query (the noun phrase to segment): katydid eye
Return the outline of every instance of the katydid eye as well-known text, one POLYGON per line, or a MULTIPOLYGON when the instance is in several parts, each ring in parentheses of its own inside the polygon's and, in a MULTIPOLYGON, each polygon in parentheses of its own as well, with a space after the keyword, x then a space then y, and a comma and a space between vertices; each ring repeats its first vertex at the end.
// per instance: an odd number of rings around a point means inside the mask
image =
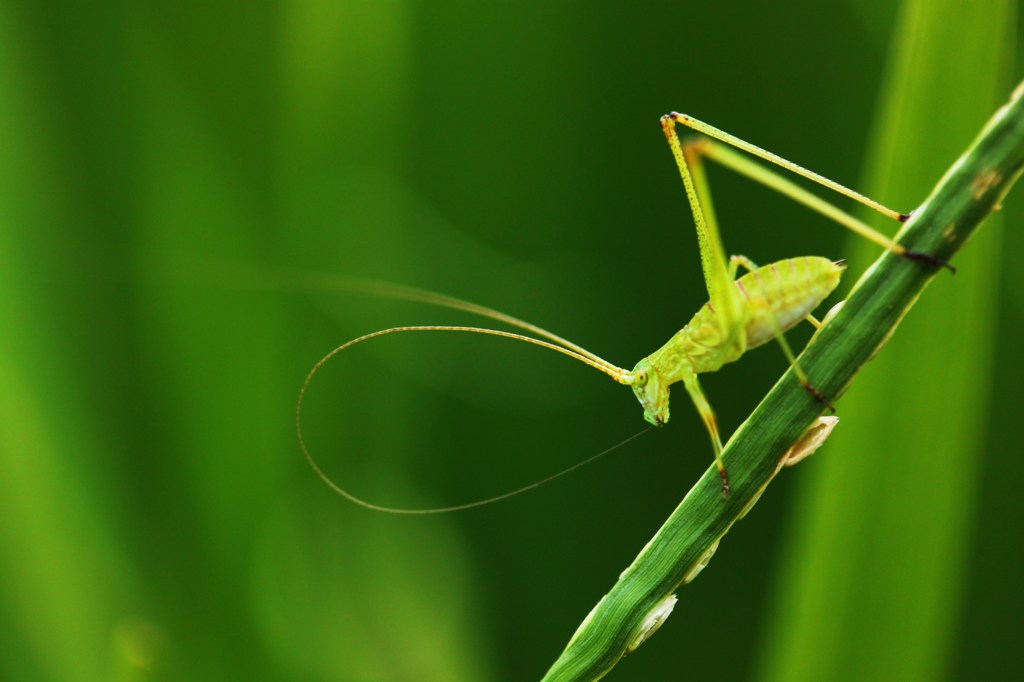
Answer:
POLYGON ((648 374, 647 370, 642 370, 636 374, 636 384, 641 387, 647 384, 648 378, 648 374))

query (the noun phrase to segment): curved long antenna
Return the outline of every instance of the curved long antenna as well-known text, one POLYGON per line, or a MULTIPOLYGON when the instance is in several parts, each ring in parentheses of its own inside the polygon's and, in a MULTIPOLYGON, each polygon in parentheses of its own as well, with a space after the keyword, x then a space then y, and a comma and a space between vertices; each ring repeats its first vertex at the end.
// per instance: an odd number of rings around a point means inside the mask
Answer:
MULTIPOLYGON (((331 284, 344 290, 362 294, 429 304, 479 315, 523 330, 536 335, 573 352, 575 357, 592 361, 587 363, 607 374, 619 382, 627 385, 632 382, 631 373, 609 362, 580 346, 552 332, 526 321, 488 307, 429 290, 374 280, 352 277, 319 276, 306 274, 303 278, 308 278, 312 281, 321 280, 320 284, 331 284)), ((528 337, 518 336, 518 340, 537 341, 528 337)), ((506 334, 491 330, 491 333, 501 336, 506 334)))
MULTIPOLYGON (((551 349, 578 360, 602 372, 623 383, 622 376, 633 376, 629 372, 588 354, 584 354, 572 349, 512 332, 484 328, 461 326, 405 326, 385 329, 361 336, 335 348, 315 364, 307 375, 300 389, 296 405, 296 430, 301 449, 311 467, 321 480, 339 495, 360 506, 376 511, 395 514, 418 515, 437 514, 469 509, 500 501, 539 487, 589 464, 623 446, 649 431, 653 427, 649 427, 605 450, 565 469, 528 485, 488 498, 458 505, 436 508, 414 509, 395 508, 378 505, 359 498, 338 485, 320 468, 310 452, 304 437, 302 427, 302 409, 304 398, 311 380, 321 367, 339 353, 359 343, 388 334, 404 332, 434 332, 441 331, 478 333, 512 339, 551 349)), ((468 310, 479 307, 467 303, 459 309, 468 310)), ((428 292, 421 292, 444 299, 448 297, 428 292)), ((529 327, 534 327, 526 323, 521 323, 529 327)))
MULTIPOLYGON (((424 289, 366 278, 269 266, 257 268, 229 260, 190 257, 186 261, 190 275, 194 279, 196 269, 219 283, 256 289, 289 290, 298 292, 311 290, 343 292, 424 303, 479 315, 524 330, 591 360, 605 372, 621 383, 628 385, 632 383, 632 374, 578 345, 541 327, 488 307, 424 289)), ((180 275, 179 269, 174 269, 175 277, 180 275)))

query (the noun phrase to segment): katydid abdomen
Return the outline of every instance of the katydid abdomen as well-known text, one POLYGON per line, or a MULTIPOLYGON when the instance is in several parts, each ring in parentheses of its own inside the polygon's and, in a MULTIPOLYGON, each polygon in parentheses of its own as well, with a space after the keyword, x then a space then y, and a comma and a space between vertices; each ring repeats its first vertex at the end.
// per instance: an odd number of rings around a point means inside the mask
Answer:
MULTIPOLYGON (((826 258, 811 256, 791 258, 756 269, 737 280, 736 286, 744 296, 750 315, 745 328, 747 349, 755 348, 773 339, 778 330, 787 331, 812 312, 837 286, 844 266, 833 262, 826 258)), ((719 366, 707 368, 701 366, 694 371, 700 372, 715 371, 719 366)), ((694 321, 705 314, 703 309, 694 317, 694 321)))

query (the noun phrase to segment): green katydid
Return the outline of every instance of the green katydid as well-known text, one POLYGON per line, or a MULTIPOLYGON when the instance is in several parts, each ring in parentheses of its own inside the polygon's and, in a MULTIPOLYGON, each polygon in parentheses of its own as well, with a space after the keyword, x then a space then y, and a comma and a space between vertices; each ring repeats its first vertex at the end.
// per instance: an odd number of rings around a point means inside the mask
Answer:
POLYGON ((311 379, 326 362, 345 349, 372 338, 399 332, 448 331, 480 333, 527 342, 568 355, 631 387, 643 407, 645 420, 658 427, 669 421, 669 388, 672 383, 682 382, 707 428, 725 496, 730 490, 722 455, 723 447, 713 411, 700 386, 696 375, 713 371, 774 338, 778 341, 802 386, 825 408, 833 409, 826 396, 818 392, 802 370, 783 333, 805 319, 820 328, 812 312, 837 287, 844 263, 814 256, 795 257, 759 267, 744 256, 725 257, 702 164, 702 157, 714 160, 797 201, 900 256, 935 266, 951 267, 932 256, 908 250, 866 224, 772 171, 731 150, 730 146, 754 155, 839 193, 902 223, 909 218, 833 181, 691 117, 674 112, 661 118, 662 128, 676 162, 694 218, 709 301, 663 346, 628 371, 549 331, 498 311, 432 292, 393 285, 370 284, 356 285, 368 293, 423 302, 478 314, 521 329, 528 334, 467 326, 414 326, 390 328, 364 335, 332 350, 310 370, 300 390, 296 408, 296 426, 301 447, 312 468, 335 491, 355 503, 380 511, 417 514, 446 512, 487 504, 541 485, 605 454, 598 455, 537 483, 485 500, 439 509, 397 509, 368 503, 333 483, 314 461, 304 440, 301 425, 302 402, 311 379), (678 122, 705 135, 681 143, 675 131, 678 122), (749 271, 736 279, 740 266, 749 271))

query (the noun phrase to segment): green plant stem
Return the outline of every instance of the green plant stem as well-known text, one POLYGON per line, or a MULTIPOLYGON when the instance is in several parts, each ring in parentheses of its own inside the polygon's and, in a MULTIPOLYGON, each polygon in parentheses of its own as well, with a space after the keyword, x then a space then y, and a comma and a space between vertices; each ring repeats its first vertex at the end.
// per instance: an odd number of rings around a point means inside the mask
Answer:
MULTIPOLYGON (((548 681, 597 680, 607 673, 627 651, 634 649, 650 613, 663 603, 705 561, 734 522, 743 516, 777 472, 780 460, 822 412, 822 405, 802 388, 790 369, 732 436, 724 452, 734 493, 723 501, 717 470, 709 468, 643 550, 591 612, 543 679, 548 681)), ((1020 86, 1009 103, 1000 109, 896 236, 898 241, 910 250, 948 261, 999 204, 1024 167, 1024 102, 1020 86)), ((863 365, 879 351, 928 283, 939 274, 950 274, 926 262, 909 260, 886 252, 864 273, 843 306, 800 356, 799 362, 821 392, 836 401, 863 365)))
MULTIPOLYGON (((856 388, 841 401, 842 428, 822 458, 804 471, 786 495, 787 519, 778 528, 770 589, 762 610, 753 665, 744 673, 757 682, 854 682, 873 679, 923 680, 1000 678, 1019 652, 994 642, 1002 633, 1015 637, 1016 623, 999 623, 996 616, 972 623, 965 613, 975 599, 972 584, 1000 593, 982 567, 985 561, 1012 564, 978 539, 990 524, 982 520, 983 509, 1006 496, 982 490, 986 475, 1015 480, 992 446, 991 434, 1001 421, 992 414, 997 377, 1012 377, 1013 354, 997 359, 997 348, 1011 331, 1002 307, 1005 265, 1012 267, 1012 251, 1003 245, 1008 210, 990 217, 984 228, 956 257, 957 277, 939 277, 882 354, 857 375, 856 388), (974 639, 985 652, 968 653, 966 642, 974 639)), ((935 169, 945 167, 1005 96, 1012 84, 1009 73, 1015 48, 1017 3, 1006 0, 902 0, 873 118, 862 178, 856 184, 893 206, 913 206, 934 183, 935 169), (973 45, 971 50, 948 50, 952 44, 973 45)), ((864 240, 848 240, 843 253, 858 274, 878 255, 864 240)), ((1004 601, 996 613, 1020 613, 1004 601)), ((1007 208, 1022 206, 1015 193, 1007 208)))

